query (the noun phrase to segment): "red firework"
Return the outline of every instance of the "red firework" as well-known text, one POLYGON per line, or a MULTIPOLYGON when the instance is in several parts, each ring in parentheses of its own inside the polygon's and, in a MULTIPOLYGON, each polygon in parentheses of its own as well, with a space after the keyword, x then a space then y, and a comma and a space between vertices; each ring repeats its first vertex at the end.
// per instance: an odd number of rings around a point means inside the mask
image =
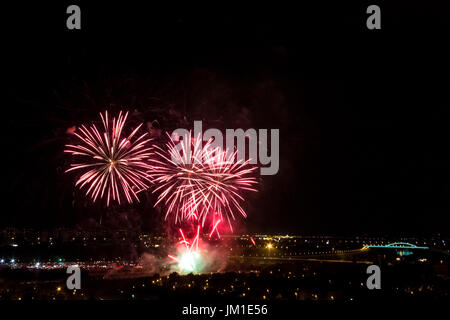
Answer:
POLYGON ((172 139, 166 144, 167 150, 156 147, 155 154, 159 155, 163 160, 156 163, 151 170, 152 179, 159 186, 153 190, 159 194, 155 206, 159 203, 164 203, 166 207, 166 217, 173 215, 176 223, 190 220, 194 217, 203 227, 206 221, 212 224, 211 236, 217 228, 218 224, 226 218, 231 228, 231 219, 235 220, 235 211, 246 217, 246 214, 240 203, 244 201, 242 191, 257 191, 253 187, 257 182, 252 173, 258 167, 249 165, 249 161, 234 161, 237 152, 230 154, 218 147, 212 148, 212 139, 203 146, 201 139, 192 139, 189 133, 177 146, 172 139))
POLYGON ((197 230, 196 235, 194 239, 191 243, 187 240, 181 228, 179 229, 182 239, 177 245, 183 245, 179 256, 177 257, 169 254, 168 257, 178 264, 178 266, 182 272, 195 272, 200 271, 200 267, 201 257, 199 249, 200 231, 200 226, 197 226, 197 230))
POLYGON ((71 164, 71 168, 65 171, 84 170, 84 172, 75 184, 81 189, 87 187, 86 195, 91 197, 94 202, 99 198, 106 198, 107 207, 112 199, 120 204, 123 197, 131 204, 134 200, 139 201, 137 193, 148 188, 150 181, 147 171, 151 168, 149 162, 152 155, 150 143, 151 139, 146 138, 147 132, 132 140, 142 124, 135 128, 127 137, 122 136, 128 112, 123 115, 121 110, 117 119, 113 117, 111 121, 106 110, 104 116, 99 113, 104 127, 101 133, 93 123, 89 128, 83 125, 74 134, 80 142, 74 145, 66 145, 66 151, 81 160, 71 164))

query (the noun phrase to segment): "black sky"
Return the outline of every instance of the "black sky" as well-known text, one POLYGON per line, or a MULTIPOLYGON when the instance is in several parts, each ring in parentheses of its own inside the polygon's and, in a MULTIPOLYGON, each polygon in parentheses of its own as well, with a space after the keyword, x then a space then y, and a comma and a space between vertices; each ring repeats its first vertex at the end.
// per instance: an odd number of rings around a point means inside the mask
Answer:
MULTIPOLYGON (((365 26, 367 2, 341 3, 301 3, 296 6, 255 4, 248 8, 221 1, 210 7, 172 4, 162 7, 129 1, 115 4, 78 1, 82 11, 82 31, 68 31, 65 27, 65 9, 71 2, 8 6, 4 9, 2 51, 6 52, 2 73, 7 97, 2 107, 4 148, 4 208, 0 220, 1 226, 74 226, 90 216, 99 217, 100 206, 84 206, 81 194, 73 193, 72 178, 61 174, 68 162, 61 150, 69 137, 64 132, 68 127, 93 120, 109 105, 114 111, 123 106, 140 111, 134 121, 159 121, 163 129, 173 129, 166 113, 170 110, 185 116, 192 125, 194 120, 229 127, 280 128, 280 170, 276 176, 263 177, 259 194, 248 198, 249 217, 243 224, 247 230, 257 232, 361 234, 366 233, 448 233, 450 201, 449 145, 450 127, 449 8, 437 3, 402 1, 393 4, 378 2, 382 10, 382 30, 368 31, 365 26), (157 107, 162 109, 162 115, 156 115, 148 110, 157 107)), ((151 230, 155 221, 150 198, 132 210, 151 230)))

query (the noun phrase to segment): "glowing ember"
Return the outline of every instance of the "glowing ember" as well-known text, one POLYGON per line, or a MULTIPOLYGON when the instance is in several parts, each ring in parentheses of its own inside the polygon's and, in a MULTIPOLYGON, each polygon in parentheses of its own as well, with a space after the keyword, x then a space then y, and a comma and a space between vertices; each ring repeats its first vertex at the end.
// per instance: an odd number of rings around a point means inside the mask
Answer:
POLYGON ((183 253, 180 258, 179 266, 182 271, 189 272, 193 272, 197 271, 197 267, 199 263, 200 258, 200 254, 197 251, 193 252, 190 251, 183 253))
POLYGON ((200 226, 198 226, 196 235, 191 244, 186 239, 182 229, 179 229, 182 239, 177 245, 185 245, 180 248, 181 252, 178 258, 172 255, 168 255, 168 257, 177 263, 179 268, 182 273, 198 272, 201 271, 201 256, 199 250, 199 246, 200 226))

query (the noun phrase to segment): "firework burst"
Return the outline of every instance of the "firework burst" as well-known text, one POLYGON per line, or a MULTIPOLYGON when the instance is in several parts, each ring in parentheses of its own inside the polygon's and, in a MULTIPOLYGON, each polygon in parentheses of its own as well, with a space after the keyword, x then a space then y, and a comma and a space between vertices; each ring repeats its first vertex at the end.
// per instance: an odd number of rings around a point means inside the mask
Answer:
POLYGON ((152 147, 149 143, 152 139, 146 138, 147 132, 133 139, 142 124, 137 127, 127 136, 123 133, 128 113, 123 114, 121 110, 118 117, 109 119, 107 110, 104 114, 99 113, 103 124, 103 130, 99 131, 93 123, 89 128, 82 124, 78 131, 73 133, 79 140, 78 144, 66 145, 64 152, 70 153, 74 158, 79 159, 76 163, 72 163, 70 168, 66 172, 78 170, 85 171, 75 184, 81 189, 86 188, 86 195, 91 197, 94 202, 98 199, 106 198, 106 203, 108 207, 111 200, 116 201, 120 204, 123 198, 131 204, 134 200, 139 201, 137 193, 148 188, 150 180, 147 172, 150 168, 149 162, 152 156, 152 147))
POLYGON ((197 272, 201 270, 201 255, 199 250, 200 230, 200 226, 197 226, 197 230, 196 235, 194 239, 191 243, 187 240, 181 228, 179 229, 182 239, 177 245, 181 245, 181 253, 176 257, 172 255, 168 255, 168 257, 177 263, 179 268, 183 272, 197 272))
POLYGON ((251 175, 257 167, 249 165, 249 161, 234 161, 236 152, 230 154, 221 148, 212 146, 212 139, 203 145, 200 138, 194 139, 190 134, 185 136, 177 146, 172 139, 166 144, 167 151, 157 147, 155 152, 162 160, 153 165, 151 171, 152 178, 158 186, 153 192, 159 193, 156 205, 163 202, 166 207, 166 217, 173 215, 176 223, 190 220, 194 217, 203 227, 206 221, 212 224, 211 236, 221 221, 227 220, 232 230, 231 220, 235 218, 236 211, 246 218, 246 214, 240 203, 244 201, 242 191, 257 191, 253 187, 256 183, 256 179, 251 175))

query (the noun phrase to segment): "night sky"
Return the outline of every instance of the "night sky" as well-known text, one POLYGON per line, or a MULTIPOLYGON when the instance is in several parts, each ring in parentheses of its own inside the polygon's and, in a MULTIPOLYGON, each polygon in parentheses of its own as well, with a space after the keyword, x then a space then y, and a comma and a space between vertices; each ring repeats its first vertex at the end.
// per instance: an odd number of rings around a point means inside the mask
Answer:
POLYGON ((242 231, 311 234, 413 234, 448 233, 450 205, 450 54, 448 46, 450 10, 427 2, 397 1, 396 5, 377 1, 382 11, 382 29, 371 31, 366 28, 366 7, 373 2, 299 4, 295 6, 255 4, 246 8, 226 2, 209 7, 172 4, 164 8, 127 1, 119 5, 75 1, 50 4, 42 2, 32 5, 20 4, 2 9, 2 50, 7 56, 3 58, 2 75, 7 96, 2 104, 3 170, 3 203, 0 226, 50 228, 92 224, 102 216, 113 227, 116 215, 145 230, 157 230, 160 214, 152 208, 153 197, 147 196, 140 205, 104 210, 100 204, 90 205, 73 186, 74 177, 63 173, 69 162, 62 149, 69 139, 66 128, 97 120, 99 111, 138 110, 130 117, 135 123, 157 121, 163 130, 174 130, 174 119, 185 117, 191 127, 195 119, 216 128, 280 128, 280 170, 276 176, 262 176, 259 194, 247 196, 248 219, 241 221, 242 231), (66 6, 79 3, 82 11, 82 30, 66 30, 66 6))

